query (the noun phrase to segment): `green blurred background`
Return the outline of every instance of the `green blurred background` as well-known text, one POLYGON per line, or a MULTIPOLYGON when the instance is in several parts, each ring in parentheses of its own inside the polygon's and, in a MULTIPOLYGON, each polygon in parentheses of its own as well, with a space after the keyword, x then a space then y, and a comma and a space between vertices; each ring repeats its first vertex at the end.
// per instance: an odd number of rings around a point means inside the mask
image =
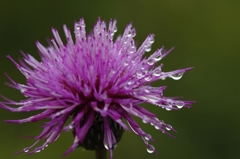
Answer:
MULTIPOLYGON (((4 82, 8 81, 4 74, 5 71, 16 81, 24 84, 25 80, 10 60, 7 60, 6 55, 10 55, 16 60, 21 57, 20 50, 31 54, 39 59, 34 41, 39 40, 42 44, 47 45, 46 38, 52 37, 51 27, 57 28, 63 36, 62 25, 67 24, 73 31, 73 22, 83 16, 87 25, 87 31, 90 31, 99 16, 106 21, 115 17, 118 21, 118 34, 122 34, 126 24, 132 22, 137 31, 136 41, 141 43, 149 33, 155 33, 155 42, 151 52, 163 45, 167 48, 174 46, 175 50, 162 61, 164 65, 163 70, 168 71, 180 68, 195 66, 194 70, 188 71, 180 81, 169 79, 155 83, 154 85, 168 85, 165 96, 179 96, 183 95, 185 100, 195 100, 196 102, 191 109, 183 109, 179 111, 168 111, 147 104, 148 109, 157 114, 159 118, 172 125, 179 132, 174 135, 178 138, 174 139, 137 120, 142 127, 153 136, 156 142, 153 143, 159 154, 148 154, 146 148, 141 139, 131 132, 126 132, 114 153, 114 159, 147 159, 155 159, 159 158, 170 159, 240 159, 240 122, 238 97, 240 93, 239 84, 239 61, 240 55, 239 51, 240 33, 240 1, 228 0, 204 0, 200 1, 194 0, 151 0, 93 1, 69 0, 65 2, 56 0, 48 0, 34 1, 30 0, 18 1, 6 1, 0 0, 0 43, 1 49, 0 58, 1 62, 0 73, 0 93, 14 100, 19 100, 23 97, 19 92, 6 86, 4 82)), ((14 156, 13 153, 19 151, 33 143, 34 139, 24 139, 20 136, 29 135, 38 135, 41 131, 41 123, 30 123, 19 125, 4 123, 3 119, 18 119, 27 117, 35 113, 13 113, 0 109, 0 146, 0 159, 38 159, 47 158, 56 159, 63 158, 62 154, 71 146, 73 139, 71 133, 63 133, 57 141, 40 153, 29 156, 23 154, 14 156)), ((94 158, 94 153, 78 149, 64 159, 89 159, 94 158)))

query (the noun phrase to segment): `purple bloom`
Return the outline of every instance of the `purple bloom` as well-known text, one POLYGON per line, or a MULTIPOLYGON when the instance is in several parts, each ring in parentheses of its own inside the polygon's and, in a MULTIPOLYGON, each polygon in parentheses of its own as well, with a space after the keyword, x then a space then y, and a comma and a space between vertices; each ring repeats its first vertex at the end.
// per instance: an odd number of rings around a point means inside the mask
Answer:
POLYGON ((163 47, 154 52, 150 57, 143 57, 145 52, 149 52, 154 41, 154 35, 151 33, 137 50, 133 37, 137 34, 131 24, 127 25, 123 35, 114 40, 113 39, 114 34, 117 30, 116 25, 116 20, 109 22, 108 30, 105 22, 99 19, 94 27, 93 33, 86 35, 84 19, 80 19, 80 21, 74 23, 75 42, 74 42, 69 29, 64 25, 64 32, 68 43, 64 45, 56 29, 51 29, 56 40, 52 39, 52 45, 46 48, 37 41, 36 44, 41 56, 41 62, 37 61, 35 58, 28 54, 24 54, 24 62, 17 63, 9 56, 7 56, 16 66, 26 78, 27 84, 21 84, 17 83, 7 76, 12 83, 11 86, 19 90, 27 98, 19 102, 16 102, 3 97, 7 102, 1 102, 0 107, 13 112, 26 112, 38 110, 43 110, 43 112, 25 119, 19 120, 6 120, 6 122, 19 124, 29 122, 34 122, 46 119, 50 120, 44 124, 42 133, 35 137, 36 141, 32 146, 26 148, 20 152, 25 152, 29 154, 39 152, 57 139, 62 131, 72 131, 74 135, 73 145, 69 149, 64 155, 67 155, 80 145, 88 150, 105 149, 109 150, 112 158, 112 151, 116 146, 117 142, 121 139, 123 132, 129 128, 141 138, 147 147, 147 151, 151 153, 155 151, 154 147, 148 143, 153 138, 141 129, 139 125, 133 120, 132 115, 141 118, 144 123, 149 123, 158 130, 171 136, 170 131, 175 131, 171 126, 158 119, 155 114, 148 111, 138 104, 149 103, 167 110, 178 110, 182 108, 189 108, 194 101, 182 101, 175 98, 168 98, 163 96, 163 92, 167 86, 153 87, 150 84, 155 81, 169 77, 175 80, 179 80, 185 72, 191 68, 180 69, 169 72, 162 72, 162 64, 155 67, 155 64, 173 50, 166 51, 163 47), (45 139, 45 143, 41 146, 31 151, 30 151, 41 139, 45 139), (69 125, 64 125, 70 116, 72 120, 69 125), (9 107, 9 105, 14 105, 18 107, 9 107), (127 120, 127 125, 123 120, 127 120))

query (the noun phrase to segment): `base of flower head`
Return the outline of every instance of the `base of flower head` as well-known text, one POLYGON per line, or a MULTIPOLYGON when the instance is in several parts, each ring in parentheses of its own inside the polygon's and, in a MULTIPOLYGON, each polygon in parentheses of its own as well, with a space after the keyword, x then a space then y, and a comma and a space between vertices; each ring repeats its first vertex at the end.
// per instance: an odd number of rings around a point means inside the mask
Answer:
MULTIPOLYGON (((82 143, 78 143, 80 144, 77 146, 85 148, 87 150, 97 150, 106 149, 106 146, 104 143, 104 122, 102 116, 98 113, 95 114, 95 119, 91 127, 90 127, 86 136, 82 143)), ((107 149, 111 150, 115 149, 117 144, 121 139, 124 132, 124 129, 117 123, 109 117, 108 116, 108 120, 109 126, 116 140, 116 143, 111 143, 113 144, 109 147, 107 149)), ((85 123, 85 118, 83 117, 80 123, 80 124, 82 127, 85 123)), ((75 137, 76 133, 75 130, 73 128, 73 134, 75 137)), ((74 117, 76 116, 75 114, 74 117)))

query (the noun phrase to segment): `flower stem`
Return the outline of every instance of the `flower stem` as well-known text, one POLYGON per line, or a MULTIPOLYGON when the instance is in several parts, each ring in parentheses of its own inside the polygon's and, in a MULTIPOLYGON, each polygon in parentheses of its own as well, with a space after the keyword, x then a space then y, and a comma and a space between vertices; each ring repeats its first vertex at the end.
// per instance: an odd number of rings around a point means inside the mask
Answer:
POLYGON ((105 149, 101 149, 99 150, 95 150, 95 153, 96 159, 107 159, 107 150, 105 149))

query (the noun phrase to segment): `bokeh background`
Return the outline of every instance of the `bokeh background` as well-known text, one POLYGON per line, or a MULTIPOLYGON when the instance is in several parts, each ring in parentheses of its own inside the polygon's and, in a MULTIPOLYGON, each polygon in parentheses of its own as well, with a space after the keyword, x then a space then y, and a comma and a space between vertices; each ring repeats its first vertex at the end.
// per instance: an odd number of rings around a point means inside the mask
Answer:
MULTIPOLYGON (((126 24, 132 22, 137 31, 136 41, 141 43, 149 33, 155 33, 155 42, 151 52, 164 45, 166 49, 174 46, 175 50, 161 61, 164 63, 163 71, 194 66, 194 70, 188 71, 180 81, 169 79, 155 83, 154 85, 168 85, 165 96, 183 96, 184 99, 197 101, 192 108, 169 112, 155 106, 147 105, 148 109, 157 114, 159 118, 172 125, 179 132, 174 135, 178 138, 174 139, 137 120, 142 127, 153 136, 155 140, 153 144, 158 151, 158 155, 147 153, 146 148, 141 139, 131 132, 126 132, 114 153, 114 159, 128 158, 133 159, 155 159, 159 158, 170 159, 240 159, 240 117, 239 112, 240 108, 239 101, 240 90, 239 85, 239 61, 240 55, 239 51, 240 33, 240 1, 228 0, 201 0, 129 0, 113 1, 107 0, 97 1, 67 0, 69 1, 48 0, 34 1, 30 0, 20 1, 16 0, 8 1, 0 0, 0 81, 0 93, 17 101, 23 98, 19 92, 3 84, 9 80, 4 76, 5 71, 16 81, 24 84, 25 78, 18 71, 10 60, 5 57, 10 54, 14 59, 22 58, 19 49, 31 54, 39 59, 34 41, 39 40, 42 44, 47 45, 46 38, 52 37, 51 27, 57 28, 63 36, 62 25, 67 24, 73 31, 73 22, 83 16, 87 25, 87 31, 90 31, 99 16, 106 21, 115 17, 118 21, 118 34, 122 34, 126 24)), ((4 123, 3 119, 18 119, 27 117, 35 113, 13 113, 0 109, 0 146, 0 159, 40 159, 44 158, 59 159, 72 143, 73 139, 71 133, 63 133, 57 141, 40 153, 29 156, 23 154, 14 156, 14 153, 32 144, 35 140, 20 138, 26 134, 27 136, 38 135, 41 131, 41 122, 18 125, 4 123)), ((95 157, 93 152, 78 149, 64 159, 91 159, 95 157)))

